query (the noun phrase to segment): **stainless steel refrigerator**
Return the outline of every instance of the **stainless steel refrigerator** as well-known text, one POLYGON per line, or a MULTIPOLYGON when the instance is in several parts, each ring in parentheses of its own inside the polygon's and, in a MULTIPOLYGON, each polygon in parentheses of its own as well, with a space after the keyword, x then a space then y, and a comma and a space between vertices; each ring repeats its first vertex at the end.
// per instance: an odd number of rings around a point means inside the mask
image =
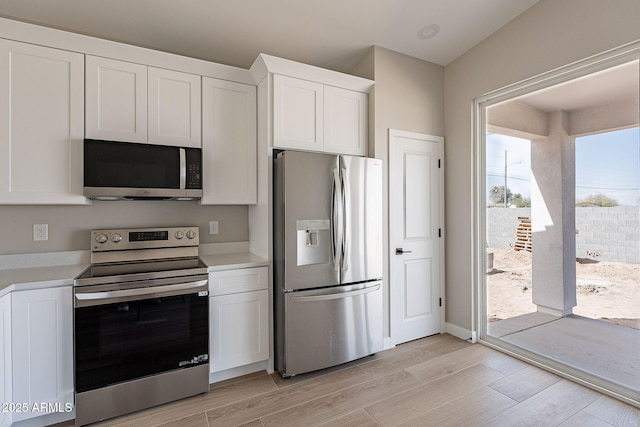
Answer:
POLYGON ((288 151, 278 153, 274 162, 274 255, 275 359, 276 369, 285 377, 333 366, 373 354, 383 348, 382 263, 382 166, 380 160, 360 157, 288 151))

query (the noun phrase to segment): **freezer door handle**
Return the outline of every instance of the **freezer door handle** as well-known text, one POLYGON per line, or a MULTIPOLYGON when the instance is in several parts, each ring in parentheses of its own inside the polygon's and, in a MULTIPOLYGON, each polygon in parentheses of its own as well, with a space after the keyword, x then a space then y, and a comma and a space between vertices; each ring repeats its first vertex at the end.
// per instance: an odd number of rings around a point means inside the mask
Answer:
POLYGON ((381 288, 381 283, 373 286, 362 289, 346 292, 341 292, 321 295, 305 296, 295 296, 290 298, 291 302, 296 303, 313 302, 330 300, 346 298, 369 293, 377 291, 381 288))

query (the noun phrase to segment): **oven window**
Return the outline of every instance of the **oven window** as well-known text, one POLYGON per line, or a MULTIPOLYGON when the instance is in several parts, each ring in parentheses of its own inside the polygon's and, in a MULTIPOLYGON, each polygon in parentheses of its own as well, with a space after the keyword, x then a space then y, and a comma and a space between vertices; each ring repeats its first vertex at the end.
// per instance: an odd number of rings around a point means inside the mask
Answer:
POLYGON ((190 294, 185 295, 117 303, 79 308, 75 308, 75 370, 76 392, 82 392, 151 375, 197 365, 208 362, 208 297, 190 294))

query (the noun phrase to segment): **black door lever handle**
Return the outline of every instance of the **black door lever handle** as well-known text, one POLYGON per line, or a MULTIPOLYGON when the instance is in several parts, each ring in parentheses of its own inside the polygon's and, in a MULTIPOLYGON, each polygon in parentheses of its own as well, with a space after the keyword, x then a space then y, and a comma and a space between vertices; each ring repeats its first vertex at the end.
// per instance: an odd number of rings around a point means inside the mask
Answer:
POLYGON ((408 251, 404 250, 401 248, 396 248, 395 252, 397 256, 398 255, 401 255, 406 253, 410 253, 413 251, 408 251))

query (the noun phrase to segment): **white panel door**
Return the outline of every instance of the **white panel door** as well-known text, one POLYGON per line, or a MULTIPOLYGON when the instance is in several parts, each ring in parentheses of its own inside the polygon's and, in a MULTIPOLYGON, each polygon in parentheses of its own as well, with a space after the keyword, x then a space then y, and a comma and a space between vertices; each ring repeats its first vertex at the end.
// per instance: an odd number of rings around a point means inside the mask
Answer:
POLYGON ((257 103, 256 86, 203 77, 202 101, 203 167, 203 193, 202 204, 257 204, 257 103))
POLYGON ((210 297, 210 331, 211 337, 210 344, 211 364, 210 369, 212 373, 269 359, 269 327, 268 304, 268 289, 260 291, 246 292, 210 297))
POLYGON ((86 138, 130 142, 147 143, 147 67, 142 65, 98 57, 86 56, 86 138))
POLYGON ((330 86, 324 86, 324 151, 339 154, 366 156, 368 151, 368 94, 330 86))
POLYGON ((443 249, 441 234, 443 226, 443 171, 441 167, 443 138, 413 133, 389 130, 389 172, 390 276, 391 339, 397 344, 441 332, 442 324, 442 299, 443 249))
MULTIPOLYGON (((16 292, 12 293, 12 352, 13 374, 13 402, 27 403, 31 409, 34 404, 47 403, 59 403, 59 407, 65 408, 65 404, 74 404, 73 365, 73 321, 72 292, 71 286, 16 292)), ((14 421, 43 415, 42 411, 33 413, 13 413, 14 421)))
POLYGON ((76 53, 0 39, 0 204, 84 204, 88 201, 82 196, 82 145, 84 134, 84 98, 83 94, 84 56, 76 53))
POLYGON ((201 147, 201 76, 169 70, 148 67, 148 142, 153 144, 192 147, 201 147))
POLYGON ((316 151, 323 151, 323 84, 279 75, 273 75, 273 146, 277 148, 287 148, 316 151))

